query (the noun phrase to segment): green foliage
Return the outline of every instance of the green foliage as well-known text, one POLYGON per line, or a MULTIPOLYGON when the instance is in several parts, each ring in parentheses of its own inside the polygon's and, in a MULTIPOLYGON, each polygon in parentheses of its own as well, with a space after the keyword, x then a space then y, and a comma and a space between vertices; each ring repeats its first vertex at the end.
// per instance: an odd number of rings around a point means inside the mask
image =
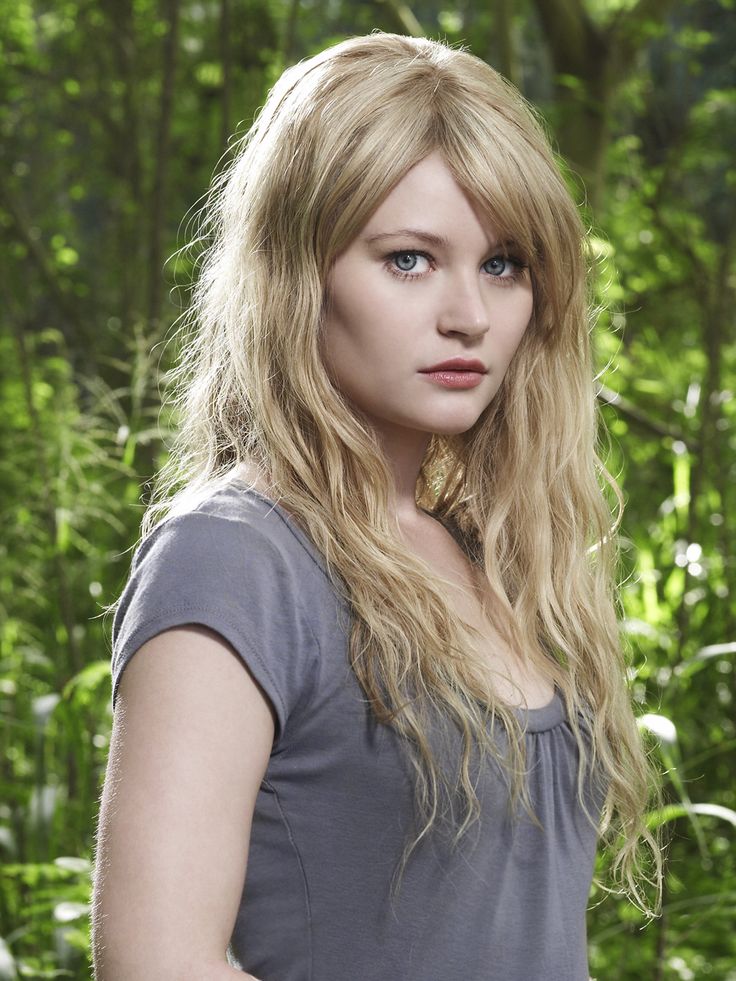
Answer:
POLYGON ((150 350, 151 338, 126 343, 125 363, 134 367, 125 393, 112 391, 100 376, 91 382, 73 378, 59 332, 48 329, 39 333, 0 337, 2 364, 0 397, 6 408, 0 474, 4 535, 0 639, 0 714, 3 718, 4 766, 1 777, 0 844, 5 862, 0 897, 0 924, 8 948, 17 955, 20 976, 50 977, 62 970, 70 977, 88 976, 90 870, 97 797, 108 750, 110 726, 109 622, 103 620, 104 605, 113 601, 125 577, 140 514, 138 474, 133 467, 134 448, 163 435, 156 423, 158 411, 142 405, 136 393, 150 385, 150 378, 138 379, 139 353, 150 350))
MULTIPOLYGON (((232 0, 224 49, 220 5, 181 2, 176 26, 167 20, 173 6, 145 0, 103 6, 87 0, 0 0, 0 227, 2 310, 0 325, 0 511, 4 532, 0 553, 0 855, 0 978, 89 977, 89 907, 96 818, 110 735, 109 618, 103 616, 125 581, 150 478, 165 457, 169 420, 160 410, 160 388, 175 351, 164 340, 185 300, 193 260, 175 251, 192 229, 180 221, 205 190, 232 133, 243 133, 282 67, 354 32, 419 30, 463 44, 516 79, 558 130, 561 152, 584 155, 590 104, 574 102, 591 88, 578 64, 563 65, 544 27, 543 2, 509 12, 505 5, 288 2, 284 0, 232 0), (167 67, 164 45, 174 30, 176 61, 167 67)), ((736 605, 732 524, 736 467, 735 204, 736 89, 726 67, 736 39, 729 1, 679 5, 657 25, 630 0, 590 0, 583 11, 599 31, 619 32, 637 51, 606 79, 606 126, 589 141, 590 160, 604 147, 602 192, 590 196, 591 256, 601 314, 593 332, 602 413, 612 436, 605 460, 625 490, 621 564, 622 628, 638 715, 664 773, 665 806, 649 818, 669 831, 663 917, 648 924, 628 901, 593 887, 589 925, 591 973, 600 979, 736 979, 734 817, 736 605)), ((598 871, 603 876, 610 856, 600 855, 598 871)))

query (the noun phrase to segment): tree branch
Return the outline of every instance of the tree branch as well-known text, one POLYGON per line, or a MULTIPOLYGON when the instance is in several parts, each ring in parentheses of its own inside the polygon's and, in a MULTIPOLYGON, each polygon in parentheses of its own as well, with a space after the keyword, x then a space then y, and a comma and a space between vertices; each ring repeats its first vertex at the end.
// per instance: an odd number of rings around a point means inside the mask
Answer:
POLYGON ((699 441, 695 440, 677 427, 665 424, 650 416, 633 403, 611 389, 602 386, 597 396, 599 403, 610 405, 616 409, 618 413, 637 425, 655 434, 661 438, 666 437, 681 441, 691 452, 695 452, 699 446, 699 441))
POLYGON ((400 0, 377 0, 378 4, 386 8, 403 33, 410 36, 423 37, 427 35, 412 10, 408 5, 400 0))

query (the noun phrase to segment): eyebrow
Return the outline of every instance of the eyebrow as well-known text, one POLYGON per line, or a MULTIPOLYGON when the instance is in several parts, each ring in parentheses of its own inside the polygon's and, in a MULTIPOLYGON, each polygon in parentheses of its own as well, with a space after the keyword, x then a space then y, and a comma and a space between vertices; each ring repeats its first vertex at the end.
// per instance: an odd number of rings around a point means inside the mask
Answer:
POLYGON ((370 236, 366 237, 366 241, 370 243, 387 238, 405 237, 414 238, 436 246, 449 247, 449 240, 444 236, 420 229, 410 228, 403 228, 394 231, 377 233, 370 236))
MULTIPOLYGON (((371 244, 379 240, 391 238, 411 238, 425 242, 436 247, 450 248, 450 242, 447 237, 424 230, 413 228, 404 228, 396 230, 378 233, 368 236, 364 239, 367 243, 371 244)), ((504 242, 497 241, 491 244, 491 248, 505 247, 505 248, 517 245, 513 240, 508 240, 504 242)))

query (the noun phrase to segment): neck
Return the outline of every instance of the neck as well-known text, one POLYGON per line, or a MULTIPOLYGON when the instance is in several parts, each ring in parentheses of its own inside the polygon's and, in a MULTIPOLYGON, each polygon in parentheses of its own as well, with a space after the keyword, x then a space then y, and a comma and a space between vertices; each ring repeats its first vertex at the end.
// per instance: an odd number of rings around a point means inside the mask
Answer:
MULTIPOLYGON (((380 442, 392 479, 390 509, 400 525, 408 525, 425 516, 416 503, 416 486, 422 462, 431 438, 424 433, 409 433, 405 430, 390 430, 379 433, 380 442)), ((258 472, 252 463, 240 465, 239 476, 258 491, 268 496, 273 493, 267 476, 258 472)))
POLYGON ((393 479, 392 483, 391 506, 394 514, 399 524, 413 521, 422 513, 416 503, 416 486, 420 470, 430 439, 427 434, 399 429, 395 430, 382 430, 379 436, 382 448, 393 479))

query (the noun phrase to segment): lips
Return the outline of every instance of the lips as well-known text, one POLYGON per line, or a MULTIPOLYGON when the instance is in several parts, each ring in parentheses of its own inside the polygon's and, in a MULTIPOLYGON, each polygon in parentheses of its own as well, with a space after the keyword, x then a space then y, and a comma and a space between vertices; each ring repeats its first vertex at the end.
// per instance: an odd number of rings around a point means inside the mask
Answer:
POLYGON ((480 360, 474 359, 453 358, 421 370, 421 373, 430 373, 444 371, 471 372, 485 374, 487 369, 480 360))

